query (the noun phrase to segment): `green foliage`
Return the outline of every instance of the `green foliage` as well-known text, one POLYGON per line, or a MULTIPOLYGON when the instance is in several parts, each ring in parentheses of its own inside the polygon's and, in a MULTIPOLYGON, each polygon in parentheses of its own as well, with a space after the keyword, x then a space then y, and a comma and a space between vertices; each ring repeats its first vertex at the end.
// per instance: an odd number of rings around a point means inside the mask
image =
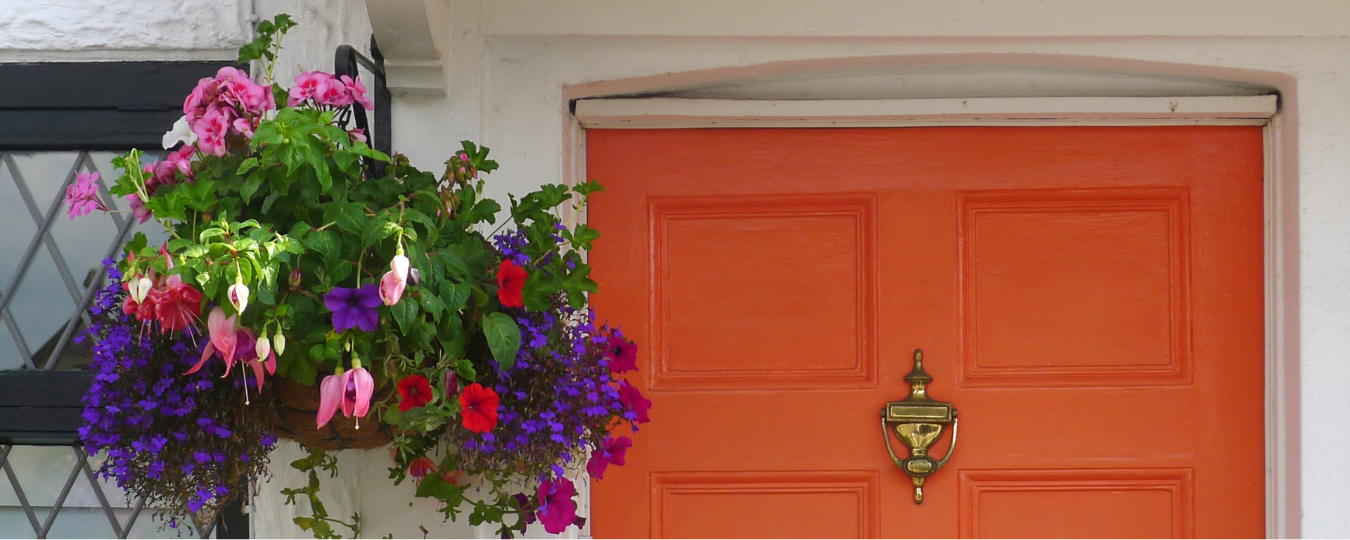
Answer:
POLYGON ((309 504, 312 516, 298 516, 292 519, 301 529, 311 531, 315 538, 324 539, 338 539, 345 538, 334 531, 333 526, 340 525, 349 530, 351 538, 359 538, 361 530, 360 514, 353 514, 349 523, 329 516, 323 503, 319 497, 320 480, 317 473, 321 470, 329 473, 329 478, 335 478, 337 474, 337 458, 320 450, 308 449, 309 455, 291 463, 293 468, 307 474, 308 482, 303 488, 282 488, 281 493, 286 496, 285 505, 296 505, 297 496, 303 495, 309 504))

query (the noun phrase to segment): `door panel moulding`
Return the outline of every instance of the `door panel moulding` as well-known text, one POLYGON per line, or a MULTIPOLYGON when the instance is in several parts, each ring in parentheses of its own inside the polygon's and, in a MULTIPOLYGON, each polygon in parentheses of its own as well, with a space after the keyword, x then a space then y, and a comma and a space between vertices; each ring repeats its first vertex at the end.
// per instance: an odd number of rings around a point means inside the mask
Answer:
MULTIPOLYGON (((562 181, 572 186, 586 179, 586 129, 755 128, 1083 125, 1262 125, 1266 139, 1265 215, 1266 287, 1266 536, 1273 538, 1301 537, 1301 445, 1299 312, 1298 133, 1297 80, 1291 75, 1278 72, 1114 58, 1057 55, 978 53, 803 60, 693 71, 564 85, 561 94, 564 115, 562 129, 562 181), (756 100, 647 97, 681 91, 694 96, 700 88, 745 84, 788 76, 828 76, 857 68, 901 70, 957 66, 985 70, 993 58, 1004 68, 1012 65, 1033 69, 1067 69, 1145 77, 1185 77, 1249 88, 1269 89, 1256 95, 1186 95, 1185 91, 1146 97, 1098 97, 1090 87, 1075 97, 939 97, 920 99, 808 100, 786 95, 756 95, 756 100)), ((963 95, 957 88, 945 95, 963 95)))
POLYGON ((1278 112, 1278 95, 1258 95, 1250 96, 965 98, 869 100, 729 100, 673 98, 587 99, 576 101, 575 115, 582 128, 595 129, 746 128, 884 127, 1024 125, 1142 125, 1153 124, 1264 125, 1278 112))

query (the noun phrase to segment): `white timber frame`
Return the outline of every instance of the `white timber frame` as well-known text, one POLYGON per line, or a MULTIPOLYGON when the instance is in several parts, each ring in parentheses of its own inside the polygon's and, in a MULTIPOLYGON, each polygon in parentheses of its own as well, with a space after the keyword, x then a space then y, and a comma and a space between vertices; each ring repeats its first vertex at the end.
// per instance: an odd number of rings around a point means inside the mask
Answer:
POLYGON ((571 184, 585 178, 585 129, 764 128, 1099 125, 1104 126, 1166 125, 1240 125, 1263 126, 1265 166, 1264 222, 1265 326, 1266 529, 1268 538, 1298 537, 1301 523, 1298 265, 1297 142, 1295 111, 1281 101, 1281 95, 1144 97, 1024 97, 848 100, 750 100, 641 97, 628 98, 590 97, 584 89, 574 87, 563 93, 573 100, 573 112, 564 128, 564 180, 571 184))

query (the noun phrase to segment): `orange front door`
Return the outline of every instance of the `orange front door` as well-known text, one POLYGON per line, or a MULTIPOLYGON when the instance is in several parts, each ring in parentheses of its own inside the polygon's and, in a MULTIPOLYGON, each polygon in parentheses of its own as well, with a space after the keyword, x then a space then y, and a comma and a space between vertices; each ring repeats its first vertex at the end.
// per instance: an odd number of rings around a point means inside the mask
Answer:
POLYGON ((642 346, 641 371, 631 377, 655 403, 626 460, 593 485, 592 527, 596 537, 1243 537, 1264 535, 1262 132, 1256 127, 1039 127, 1025 128, 594 130, 588 131, 588 177, 603 181, 608 191, 593 198, 589 221, 605 234, 589 257, 603 292, 593 298, 598 310, 642 346), (887 456, 879 418, 881 405, 908 395, 907 375, 915 348, 924 349, 930 395, 959 409, 960 438, 950 464, 927 480, 923 505, 913 503, 911 481, 887 456))

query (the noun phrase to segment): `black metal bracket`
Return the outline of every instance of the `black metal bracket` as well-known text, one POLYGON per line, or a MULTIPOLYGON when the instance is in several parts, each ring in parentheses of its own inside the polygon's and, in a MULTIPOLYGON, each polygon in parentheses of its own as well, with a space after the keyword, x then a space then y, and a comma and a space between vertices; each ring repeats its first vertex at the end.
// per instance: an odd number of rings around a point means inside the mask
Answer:
MULTIPOLYGON (((370 41, 371 58, 363 55, 350 45, 341 45, 336 50, 334 74, 339 77, 345 75, 356 79, 359 74, 359 67, 365 67, 373 76, 374 129, 372 130, 364 107, 358 104, 351 105, 355 116, 356 125, 366 133, 371 147, 389 155, 392 149, 391 140, 392 133, 391 116, 391 94, 388 89, 383 57, 373 35, 370 41)), ((368 159, 364 159, 367 170, 373 177, 383 176, 385 164, 368 159)))

